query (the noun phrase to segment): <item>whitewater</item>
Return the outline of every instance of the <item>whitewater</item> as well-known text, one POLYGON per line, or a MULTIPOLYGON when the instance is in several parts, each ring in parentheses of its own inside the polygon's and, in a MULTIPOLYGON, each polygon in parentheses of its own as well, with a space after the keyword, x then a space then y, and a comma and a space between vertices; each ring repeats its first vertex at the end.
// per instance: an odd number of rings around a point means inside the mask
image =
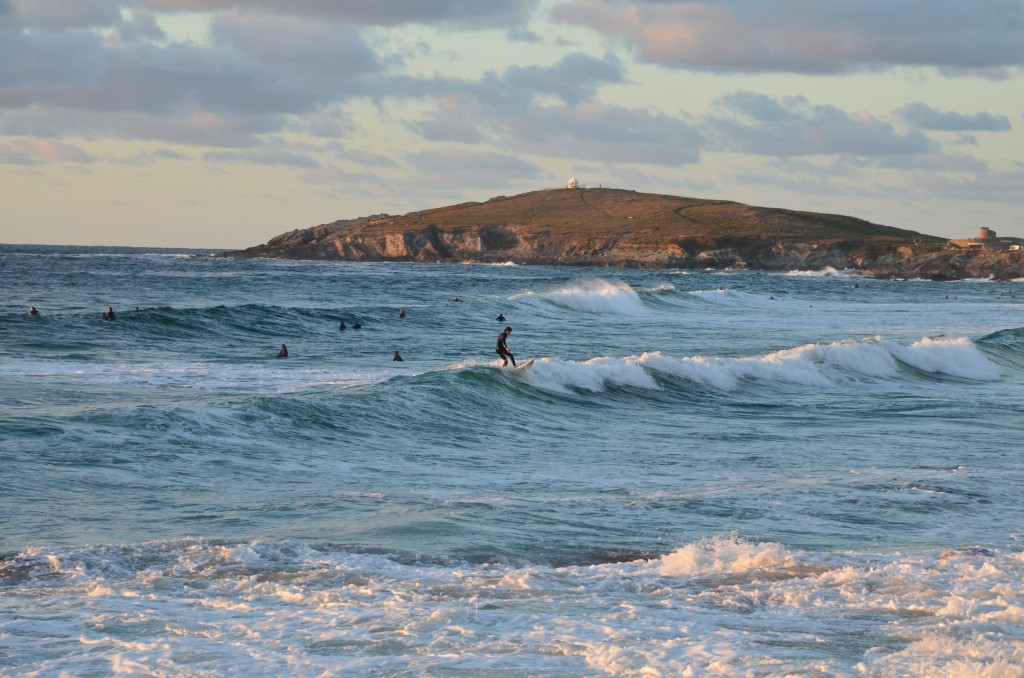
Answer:
POLYGON ((110 675, 203 676, 708 676, 1024 676, 1024 282, 875 280, 832 269, 787 273, 231 260, 201 252, 0 245, 0 505, 0 676, 110 675), (527 371, 502 370, 493 346, 505 324, 516 360, 536 359, 527 371), (108 305, 119 313, 116 322, 99 318, 108 305), (291 357, 272 358, 283 342, 291 357))

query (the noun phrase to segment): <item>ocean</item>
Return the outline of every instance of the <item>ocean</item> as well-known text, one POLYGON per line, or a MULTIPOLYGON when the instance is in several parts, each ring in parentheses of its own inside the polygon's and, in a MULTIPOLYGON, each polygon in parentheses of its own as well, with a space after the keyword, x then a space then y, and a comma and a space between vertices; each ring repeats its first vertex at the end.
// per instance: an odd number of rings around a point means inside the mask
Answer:
POLYGON ((7 246, 0 252, 0 626, 0 675, 7 676, 357 676, 1024 676, 1024 282, 875 280, 840 271, 794 273, 234 260, 195 251, 7 246), (507 344, 527 370, 502 369, 493 346, 505 324, 514 328, 507 344), (291 355, 273 359, 283 342, 291 355), (100 319, 110 305, 118 320, 100 319))

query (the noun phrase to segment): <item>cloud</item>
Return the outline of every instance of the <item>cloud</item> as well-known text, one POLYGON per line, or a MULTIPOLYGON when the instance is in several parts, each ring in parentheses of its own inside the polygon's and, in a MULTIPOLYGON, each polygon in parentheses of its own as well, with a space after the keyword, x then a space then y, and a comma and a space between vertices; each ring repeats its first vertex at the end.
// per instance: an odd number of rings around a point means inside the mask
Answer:
POLYGON ((786 157, 791 156, 845 154, 857 156, 871 156, 927 153, 937 150, 937 144, 919 132, 900 133, 891 125, 863 111, 849 113, 830 105, 814 105, 801 96, 780 99, 767 95, 746 91, 738 91, 721 98, 718 102, 722 113, 709 117, 708 125, 714 132, 718 148, 727 151, 786 157))
POLYGON ((54 140, 37 138, 29 140, 22 140, 8 144, 0 144, 0 163, 26 165, 35 165, 50 162, 84 164, 96 162, 96 158, 91 154, 77 146, 54 140))
POLYGON ((542 156, 606 162, 620 162, 675 166, 697 162, 705 140, 696 126, 685 120, 650 111, 603 104, 597 101, 577 106, 534 106, 521 118, 506 120, 506 146, 520 148, 542 156))
POLYGON ((469 0, 304 0, 300 2, 295 0, 145 0, 153 9, 195 12, 214 12, 232 9, 253 10, 331 20, 368 26, 396 26, 406 24, 442 25, 464 28, 510 28, 524 25, 538 4, 537 0, 504 0, 497 2, 469 0))
POLYGON ((257 148, 235 151, 213 151, 203 154, 203 162, 214 164, 238 164, 276 166, 283 166, 295 168, 310 169, 319 167, 320 163, 308 155, 297 153, 282 149, 268 148, 257 148))
POLYGON ((939 131, 966 132, 989 131, 1008 131, 1012 129, 1009 119, 1005 116, 991 114, 983 112, 970 115, 940 111, 921 102, 913 102, 895 111, 894 114, 911 124, 920 129, 939 131))
POLYGON ((814 74, 839 73, 903 66, 928 66, 998 77, 1008 68, 1024 65, 1024 6, 1017 0, 905 0, 896 3, 883 0, 776 0, 733 0, 727 3, 710 0, 571 0, 554 8, 554 17, 566 23, 587 27, 609 38, 626 43, 642 60, 674 68, 731 72, 790 72, 814 74))
POLYGON ((0 23, 0 134, 50 135, 75 133, 215 146, 251 146, 258 142, 257 135, 284 130, 294 115, 318 114, 338 104, 387 86, 380 74, 383 65, 358 31, 346 26, 328 26, 311 21, 250 13, 229 13, 211 18, 212 43, 155 43, 143 36, 153 17, 137 10, 140 29, 125 43, 93 31, 41 29, 26 31, 0 23))
POLYGON ((38 29, 81 28, 102 27, 115 25, 121 21, 121 2, 106 0, 12 0, 6 3, 0 0, 0 17, 5 14, 4 8, 6 4, 8 14, 13 16, 16 23, 38 29))
POLYGON ((676 165, 695 162, 704 143, 701 133, 691 121, 644 109, 605 104, 596 99, 599 86, 623 82, 626 78, 621 64, 616 57, 597 58, 580 54, 572 54, 549 66, 511 67, 501 72, 489 71, 477 82, 448 79, 410 83, 417 95, 435 100, 437 108, 409 125, 427 139, 473 143, 490 142, 540 156, 611 162, 649 163, 663 165, 676 165))

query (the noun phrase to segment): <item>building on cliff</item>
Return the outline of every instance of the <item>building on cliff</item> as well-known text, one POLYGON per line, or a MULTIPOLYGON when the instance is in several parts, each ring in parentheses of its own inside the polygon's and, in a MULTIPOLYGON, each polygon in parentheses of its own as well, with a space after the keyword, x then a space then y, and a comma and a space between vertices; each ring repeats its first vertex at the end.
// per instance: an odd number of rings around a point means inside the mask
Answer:
POLYGON ((987 227, 980 227, 979 236, 975 238, 965 239, 954 239, 949 241, 950 247, 961 249, 980 250, 1019 250, 1024 248, 1024 239, 1013 237, 998 237, 996 232, 987 227))

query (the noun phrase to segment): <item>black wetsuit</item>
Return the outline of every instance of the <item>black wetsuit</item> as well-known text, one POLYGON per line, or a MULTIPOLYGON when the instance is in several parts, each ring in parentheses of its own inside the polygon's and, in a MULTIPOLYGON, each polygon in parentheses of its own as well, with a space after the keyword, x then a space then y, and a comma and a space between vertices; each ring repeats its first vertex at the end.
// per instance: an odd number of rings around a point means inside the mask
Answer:
POLYGON ((507 337, 507 333, 503 332, 498 336, 496 347, 496 352, 504 361, 511 360, 514 367, 516 365, 515 358, 509 350, 506 343, 507 337))

